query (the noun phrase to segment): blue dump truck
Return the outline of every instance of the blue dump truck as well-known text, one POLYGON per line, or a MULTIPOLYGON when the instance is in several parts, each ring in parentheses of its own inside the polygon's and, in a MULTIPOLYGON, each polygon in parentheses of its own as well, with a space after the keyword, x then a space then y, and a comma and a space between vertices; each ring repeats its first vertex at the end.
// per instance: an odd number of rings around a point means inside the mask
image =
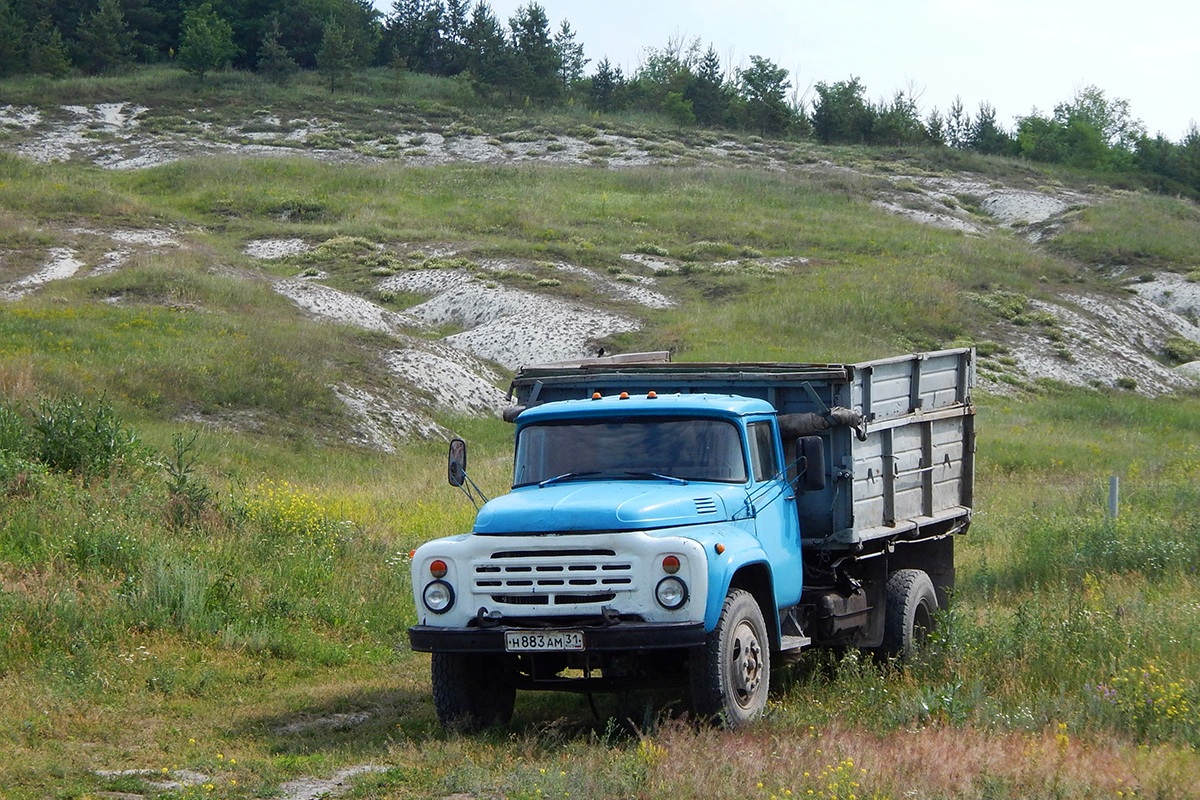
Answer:
MULTIPOLYGON (((439 719, 445 725, 468 731, 511 720, 516 689, 592 692, 668 686, 684 687, 696 715, 736 728, 759 717, 767 702, 771 669, 810 647, 853 647, 902 658, 921 642, 954 586, 954 540, 971 522, 974 466, 974 353, 964 348, 854 364, 672 363, 662 354, 602 358, 524 368, 513 379, 508 420, 516 424, 513 487, 509 493, 481 504, 472 532, 430 541, 415 550, 411 566, 418 623, 408 631, 412 649, 431 653, 433 699, 439 719)), ((451 441, 448 481, 475 496, 464 442, 451 441)))

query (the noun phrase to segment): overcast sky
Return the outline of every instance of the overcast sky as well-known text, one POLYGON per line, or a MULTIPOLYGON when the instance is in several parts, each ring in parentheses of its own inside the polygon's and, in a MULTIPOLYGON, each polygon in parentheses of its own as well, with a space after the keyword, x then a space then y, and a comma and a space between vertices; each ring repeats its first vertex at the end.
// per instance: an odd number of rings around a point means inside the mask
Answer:
MULTIPOLYGON (((566 18, 584 45, 589 75, 604 56, 630 76, 647 46, 661 48, 672 38, 699 39, 704 49, 711 43, 728 67, 748 66, 750 55, 764 56, 788 70, 794 87, 811 99, 813 84, 859 77, 872 101, 890 97, 898 90, 915 89, 924 115, 936 106, 945 112, 957 94, 972 116, 982 100, 995 106, 998 120, 1011 130, 1014 119, 1036 108, 1045 115, 1089 84, 1101 88, 1109 99, 1128 99, 1133 116, 1142 120, 1151 135, 1160 132, 1173 141, 1180 142, 1192 121, 1200 120, 1200 4, 1194 0, 1003 0, 633 0, 540 0, 555 31, 566 18)), ((503 25, 526 0, 490 0, 489 4, 503 25)), ((385 13, 391 10, 391 0, 374 0, 385 13)))

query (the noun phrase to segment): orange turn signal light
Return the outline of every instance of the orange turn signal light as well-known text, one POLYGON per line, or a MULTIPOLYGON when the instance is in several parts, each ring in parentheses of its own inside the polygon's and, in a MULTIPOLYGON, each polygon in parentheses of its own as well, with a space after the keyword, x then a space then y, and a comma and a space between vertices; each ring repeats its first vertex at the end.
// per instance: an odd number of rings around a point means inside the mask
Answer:
POLYGON ((674 555, 666 555, 662 561, 662 569, 668 574, 676 574, 679 570, 681 566, 680 559, 674 555))
POLYGON ((445 577, 448 572, 448 566, 444 560, 436 559, 430 563, 429 567, 430 573, 434 578, 440 579, 445 577))
POLYGON ((726 550, 725 546, 721 543, 717 543, 714 547, 716 554, 723 554, 726 550))

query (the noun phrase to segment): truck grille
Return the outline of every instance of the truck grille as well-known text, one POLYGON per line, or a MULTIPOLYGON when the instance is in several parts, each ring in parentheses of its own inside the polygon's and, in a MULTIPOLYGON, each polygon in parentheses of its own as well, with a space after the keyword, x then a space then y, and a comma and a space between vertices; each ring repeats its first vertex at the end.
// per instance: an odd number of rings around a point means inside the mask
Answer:
POLYGON ((605 549, 566 549, 562 550, 504 551, 492 553, 489 561, 475 564, 474 587, 476 593, 490 595, 492 602, 514 605, 536 606, 598 604, 611 602, 621 592, 633 591, 633 565, 630 561, 617 558, 614 551, 605 549))

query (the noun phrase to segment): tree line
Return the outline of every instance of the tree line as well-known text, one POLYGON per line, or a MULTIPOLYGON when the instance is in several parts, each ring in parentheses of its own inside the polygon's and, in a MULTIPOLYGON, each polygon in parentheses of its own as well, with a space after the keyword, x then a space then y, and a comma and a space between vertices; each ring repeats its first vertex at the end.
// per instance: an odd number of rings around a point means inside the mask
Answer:
POLYGON ((59 77, 78 72, 98 75, 134 62, 175 62, 202 81, 209 72, 227 67, 254 71, 280 83, 299 70, 320 70, 333 92, 357 69, 382 66, 463 80, 485 102, 501 105, 583 106, 601 113, 640 111, 662 114, 677 124, 750 131, 764 136, 808 138, 827 144, 946 147, 1096 170, 1143 173, 1158 189, 1200 196, 1200 133, 1194 123, 1179 142, 1149 136, 1124 99, 1110 99, 1097 87, 1087 87, 1046 114, 1035 110, 1006 129, 988 102, 969 112, 957 98, 949 109, 922 113, 915 91, 898 91, 889 99, 872 101, 859 78, 817 84, 801 96, 786 70, 764 57, 750 55, 747 66, 726 69, 714 48, 675 38, 662 47, 644 47, 641 63, 628 75, 606 58, 591 62, 568 20, 554 28, 540 3, 529 2, 502 24, 485 0, 395 0, 390 13, 380 14, 368 0, 60 0, 0 0, 0 75, 37 74, 59 77))

